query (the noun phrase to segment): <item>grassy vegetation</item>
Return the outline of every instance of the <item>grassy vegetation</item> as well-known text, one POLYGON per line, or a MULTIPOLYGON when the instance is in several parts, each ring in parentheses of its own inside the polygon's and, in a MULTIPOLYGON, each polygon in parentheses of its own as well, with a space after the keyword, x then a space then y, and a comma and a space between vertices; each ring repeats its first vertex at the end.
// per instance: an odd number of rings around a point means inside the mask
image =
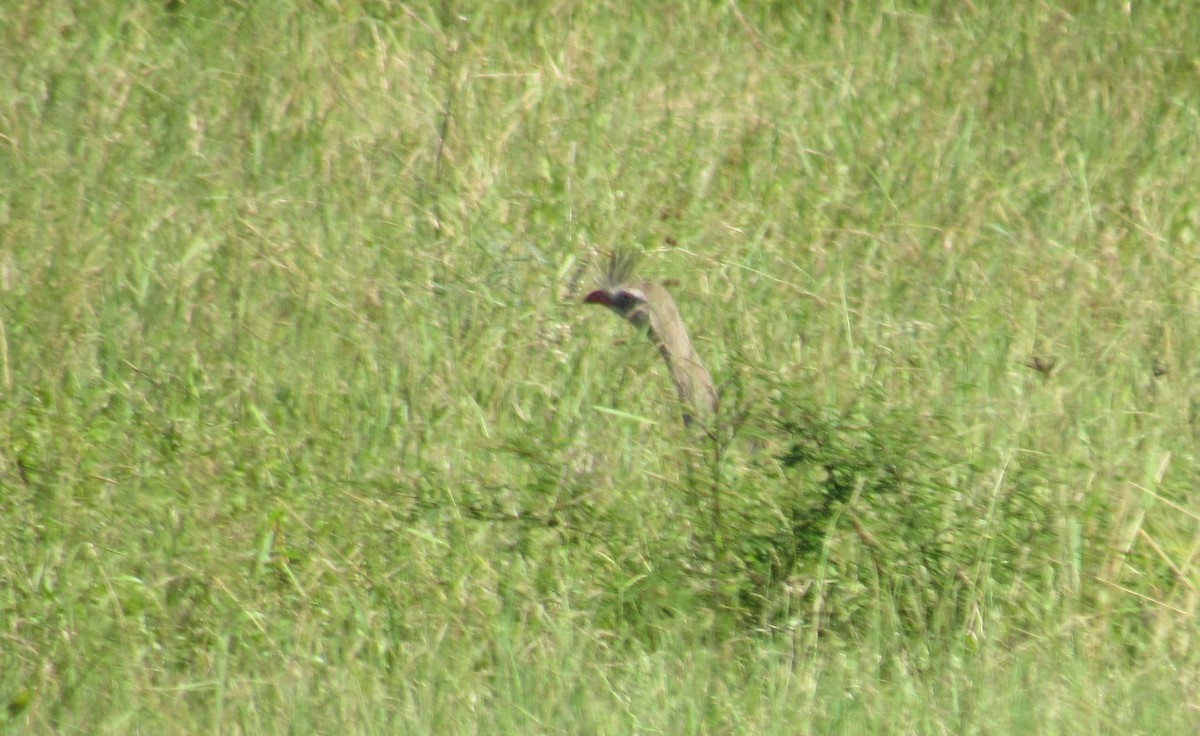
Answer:
POLYGON ((1200 17, 1185 3, 836 3, 823 10, 785 2, 556 3, 188 2, 21 3, 0 20, 0 336, 0 733, 717 733, 1192 734, 1200 720, 1200 468, 1200 174, 1200 17), (707 437, 683 430, 669 379, 650 343, 569 293, 597 252, 634 245, 647 275, 667 279, 724 395, 721 420, 707 437))

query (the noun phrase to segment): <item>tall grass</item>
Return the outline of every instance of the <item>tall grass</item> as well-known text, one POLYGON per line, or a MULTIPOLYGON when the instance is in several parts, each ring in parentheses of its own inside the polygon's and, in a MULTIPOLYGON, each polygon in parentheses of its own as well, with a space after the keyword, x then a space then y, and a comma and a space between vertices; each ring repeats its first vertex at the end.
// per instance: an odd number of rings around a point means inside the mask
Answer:
POLYGON ((1200 719, 1197 467, 1200 151, 1199 24, 1185 3, 843 3, 828 7, 696 1, 623 6, 582 3, 26 3, 0 17, 0 313, 0 729, 17 733, 459 733, 1193 733, 1200 719), (723 392, 721 420, 705 434, 683 430, 666 373, 648 342, 570 296, 597 252, 634 245, 648 277, 667 279, 723 392))

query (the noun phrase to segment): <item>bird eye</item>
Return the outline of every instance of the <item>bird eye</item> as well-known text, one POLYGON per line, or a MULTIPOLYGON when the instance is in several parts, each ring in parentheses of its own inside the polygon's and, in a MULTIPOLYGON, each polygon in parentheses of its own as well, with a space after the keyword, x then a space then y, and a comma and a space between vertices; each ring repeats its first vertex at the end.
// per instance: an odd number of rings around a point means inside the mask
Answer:
POLYGON ((613 300, 615 306, 621 310, 627 310, 632 308, 638 304, 645 301, 640 295, 630 291, 623 290, 616 293, 613 300))

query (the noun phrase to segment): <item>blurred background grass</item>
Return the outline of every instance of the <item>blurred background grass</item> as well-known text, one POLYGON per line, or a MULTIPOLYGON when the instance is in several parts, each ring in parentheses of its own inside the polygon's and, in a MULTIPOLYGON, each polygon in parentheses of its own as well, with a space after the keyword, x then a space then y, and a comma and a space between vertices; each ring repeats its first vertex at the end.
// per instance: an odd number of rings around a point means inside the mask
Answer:
POLYGON ((576 3, 29 3, 0 16, 0 360, 0 729, 24 732, 283 732, 1190 733, 1200 717, 1197 646, 1197 276, 1200 26, 1186 3, 842 3, 828 6, 691 1, 623 7, 576 3), (634 245, 647 277, 668 279, 700 350, 725 388, 727 411, 713 438, 683 432, 669 381, 651 346, 609 315, 580 308, 570 290, 599 252, 634 245))

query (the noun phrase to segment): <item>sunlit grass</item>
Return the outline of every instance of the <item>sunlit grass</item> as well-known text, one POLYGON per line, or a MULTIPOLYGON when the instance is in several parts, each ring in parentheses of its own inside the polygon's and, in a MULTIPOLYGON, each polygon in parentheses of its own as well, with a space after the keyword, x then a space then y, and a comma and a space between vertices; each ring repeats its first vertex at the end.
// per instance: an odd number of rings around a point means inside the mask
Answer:
POLYGON ((1098 9, 909 3, 799 12, 785 3, 672 3, 626 9, 562 3, 429 8, 383 2, 300 6, 31 3, 0 18, 0 279, 0 727, 17 732, 153 732, 1192 733, 1200 713, 1197 603, 1198 280, 1196 22, 1181 2, 1098 9), (570 294, 598 252, 634 246, 646 276, 666 279, 726 399, 712 438, 683 430, 666 370, 646 339, 570 294))

